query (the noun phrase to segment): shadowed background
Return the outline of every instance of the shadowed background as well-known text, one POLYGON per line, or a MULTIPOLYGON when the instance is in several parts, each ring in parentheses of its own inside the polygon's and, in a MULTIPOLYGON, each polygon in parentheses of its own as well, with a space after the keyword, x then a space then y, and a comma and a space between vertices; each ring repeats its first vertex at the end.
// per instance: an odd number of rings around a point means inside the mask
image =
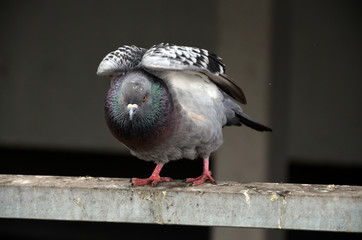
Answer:
MULTIPOLYGON (((273 128, 273 133, 260 133, 244 127, 224 128, 225 144, 212 156, 211 167, 217 180, 294 182, 361 185, 362 155, 361 141, 362 137, 361 91, 362 35, 361 3, 357 1, 302 1, 292 0, 224 1, 220 0, 190 1, 92 1, 1 1, 0 6, 0 140, 1 161, 0 173, 116 177, 149 177, 154 167, 153 163, 145 162, 130 156, 127 150, 109 133, 104 120, 104 99, 110 83, 104 79, 98 79, 95 73, 99 63, 107 53, 125 44, 147 48, 161 42, 205 48, 220 55, 226 64, 227 74, 235 80, 245 92, 248 102, 243 108, 254 119, 273 128)), ((122 237, 140 239, 151 236, 169 240, 171 233, 174 239, 301 239, 305 238, 326 239, 354 239, 357 235, 346 234, 252 229, 163 226, 132 224, 64 222, 0 219, 0 238, 5 239, 96 239, 103 238, 114 239, 122 237)), ((161 174, 178 179, 200 175, 203 162, 183 160, 167 164, 161 174)))

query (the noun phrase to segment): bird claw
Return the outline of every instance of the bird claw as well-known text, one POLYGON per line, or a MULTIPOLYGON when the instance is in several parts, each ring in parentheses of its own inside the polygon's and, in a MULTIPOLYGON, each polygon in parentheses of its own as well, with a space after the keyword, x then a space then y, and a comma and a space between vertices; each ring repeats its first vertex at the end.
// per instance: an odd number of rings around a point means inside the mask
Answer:
POLYGON ((171 178, 168 177, 152 176, 151 177, 143 179, 144 178, 132 178, 132 186, 137 186, 150 185, 155 186, 161 181, 167 182, 171 181, 171 178))
POLYGON ((209 180, 212 184, 216 184, 216 182, 211 176, 212 172, 210 171, 206 171, 208 172, 205 172, 200 176, 196 178, 188 178, 187 177, 186 182, 188 182, 192 183, 192 186, 196 186, 201 184, 205 182, 207 180, 209 180))

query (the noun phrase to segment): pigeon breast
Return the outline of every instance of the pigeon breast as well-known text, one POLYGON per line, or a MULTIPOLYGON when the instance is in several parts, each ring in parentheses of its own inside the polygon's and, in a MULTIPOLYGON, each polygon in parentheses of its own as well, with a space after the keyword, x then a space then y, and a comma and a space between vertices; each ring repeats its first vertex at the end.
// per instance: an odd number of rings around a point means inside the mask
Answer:
POLYGON ((162 131, 168 131, 168 138, 153 144, 151 148, 141 146, 131 149, 131 153, 141 159, 162 163, 183 158, 192 159, 199 157, 207 157, 219 147, 222 143, 222 127, 226 122, 226 118, 223 109, 222 100, 223 96, 217 87, 204 76, 193 73, 175 72, 164 72, 162 79, 164 79, 170 94, 168 95, 171 99, 173 108, 172 114, 168 117, 172 119, 168 129, 162 131))

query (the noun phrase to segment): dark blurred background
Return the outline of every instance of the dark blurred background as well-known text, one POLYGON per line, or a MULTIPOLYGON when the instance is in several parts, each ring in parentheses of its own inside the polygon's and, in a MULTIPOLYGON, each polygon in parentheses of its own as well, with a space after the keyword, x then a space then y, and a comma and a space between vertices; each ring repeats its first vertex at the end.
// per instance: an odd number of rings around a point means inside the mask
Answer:
MULTIPOLYGON (((224 128, 225 143, 212 157, 212 168, 217 180, 256 181, 362 185, 362 115, 361 111, 362 99, 362 1, 260 0, 147 1, 39 1, 2 0, 0 4, 0 149, 1 156, 0 174, 27 174, 118 177, 146 177, 151 174, 155 164, 135 159, 109 132, 104 121, 104 99, 110 83, 104 79, 98 79, 95 73, 99 63, 107 53, 125 44, 146 47, 162 42, 205 48, 221 56, 227 67, 227 72, 243 89, 248 100, 244 110, 255 119, 273 128, 273 133, 259 133, 247 128, 224 128)), ((170 239, 306 239, 357 239, 360 234, 227 228, 219 228, 107 223, 0 219, 0 239, 142 239, 147 238, 170 239)), ((201 161, 182 160, 166 165, 162 174, 178 179, 200 175, 202 167, 201 161)))

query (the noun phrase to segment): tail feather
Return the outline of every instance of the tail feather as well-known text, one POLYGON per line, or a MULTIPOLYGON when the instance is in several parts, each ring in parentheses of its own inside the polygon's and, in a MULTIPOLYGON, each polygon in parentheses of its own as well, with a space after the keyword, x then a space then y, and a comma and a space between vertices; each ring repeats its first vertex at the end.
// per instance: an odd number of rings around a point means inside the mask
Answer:
POLYGON ((236 115, 240 122, 245 125, 258 131, 272 131, 272 129, 257 122, 251 119, 249 116, 242 112, 237 112, 236 115))
POLYGON ((273 130, 251 119, 248 115, 244 113, 241 107, 233 101, 232 101, 230 97, 223 92, 222 92, 224 96, 223 102, 224 106, 224 113, 226 117, 227 120, 225 124, 227 126, 232 126, 234 125, 239 126, 243 124, 249 127, 258 131, 271 131, 273 130))

